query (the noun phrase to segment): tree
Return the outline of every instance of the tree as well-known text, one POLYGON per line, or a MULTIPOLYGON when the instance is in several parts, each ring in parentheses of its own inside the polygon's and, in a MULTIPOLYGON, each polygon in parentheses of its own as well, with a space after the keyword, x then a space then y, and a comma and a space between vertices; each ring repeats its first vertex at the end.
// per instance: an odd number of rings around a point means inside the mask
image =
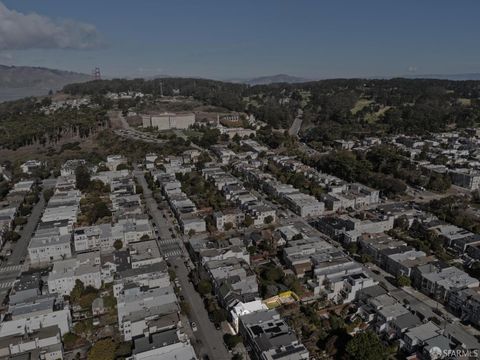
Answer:
POLYGON ((81 336, 87 339, 89 335, 93 333, 93 320, 91 319, 85 319, 87 320, 79 321, 77 322, 74 327, 74 331, 76 334, 81 336))
POLYGON ((3 239, 4 237, 4 242, 15 242, 19 240, 21 236, 16 232, 14 231, 8 231, 4 234, 3 239))
POLYGON ((93 209, 94 211, 94 216, 97 220, 102 218, 105 217, 111 216, 111 212, 106 203, 102 201, 96 203, 93 209))
POLYGON ((88 360, 114 360, 116 351, 117 345, 112 339, 104 339, 96 342, 89 351, 87 357, 88 360))
POLYGON ((370 331, 366 331, 354 336, 353 338, 349 340, 346 346, 346 351, 349 356, 353 360, 381 360, 385 359, 386 355, 386 350, 378 337, 374 332, 370 331))
POLYGON ((79 303, 82 309, 86 309, 90 310, 93 302, 98 296, 97 292, 93 293, 89 293, 85 294, 80 298, 79 303))
POLYGON ((195 235, 195 230, 194 229, 190 229, 188 232, 188 236, 191 237, 194 235, 195 235))
POLYGON ((227 231, 231 230, 233 227, 233 223, 229 222, 228 222, 224 224, 224 230, 227 231))
POLYGON ((271 215, 267 216, 264 220, 264 223, 267 224, 271 224, 273 221, 274 220, 272 216, 271 215))
POLYGON ((268 267, 262 274, 263 276, 267 281, 278 282, 283 278, 284 274, 283 270, 281 268, 274 266, 270 267, 268 267))
POLYGON ((116 169, 117 171, 124 170, 130 170, 131 168, 131 166, 125 163, 121 163, 123 164, 119 164, 116 169))
POLYGON ((114 247, 117 251, 121 249, 122 249, 123 245, 123 242, 121 240, 117 239, 114 243, 113 245, 114 247))
POLYGON ((43 193, 43 196, 46 202, 48 202, 53 195, 54 193, 54 188, 47 188, 49 189, 45 189, 43 193))
POLYGON ((76 168, 75 173, 76 182, 76 186, 80 191, 84 191, 87 190, 90 185, 90 173, 87 167, 83 165, 81 165, 76 168))
POLYGON ((238 335, 224 334, 223 339, 228 348, 231 349, 235 348, 236 345, 242 342, 242 337, 238 335))
POLYGON ((442 192, 442 193, 448 190, 451 186, 451 181, 449 176, 445 174, 440 174, 433 172, 430 177, 429 182, 427 185, 427 188, 433 190, 433 191, 442 192))
POLYGON ((401 216, 394 220, 394 227, 404 231, 408 230, 409 226, 409 222, 407 217, 404 215, 401 216))
POLYGON ((397 278, 397 285, 401 287, 411 286, 411 281, 409 277, 402 275, 397 278))
POLYGON ((180 307, 181 311, 184 315, 189 315, 191 311, 191 309, 189 303, 185 301, 181 301, 180 303, 180 307))
POLYGON ((246 215, 244 221, 245 228, 246 227, 250 227, 253 223, 253 219, 250 217, 252 216, 246 215))
POLYGON ((8 193, 10 189, 10 187, 9 182, 5 181, 1 180, 3 181, 0 181, 0 200, 4 198, 8 193))
POLYGON ((283 284, 288 287, 291 291, 295 292, 297 295, 301 295, 304 293, 304 289, 300 282, 296 276, 292 274, 286 274, 282 280, 283 284))
POLYGON ((360 262, 363 263, 368 263, 373 261, 372 257, 371 256, 366 254, 362 254, 360 258, 360 262))
POLYGON ((79 336, 73 333, 69 332, 69 333, 64 334, 63 338, 63 342, 66 348, 69 349, 74 348, 75 345, 79 339, 79 336))
POLYGON ((358 251, 358 246, 355 242, 351 242, 347 247, 348 252, 353 255, 354 253, 355 255, 358 251))
POLYGON ((212 287, 211 283, 207 280, 203 279, 204 280, 200 280, 197 287, 199 292, 202 296, 204 296, 212 292, 212 287))
POLYGON ((227 320, 227 316, 228 314, 226 310, 217 308, 217 309, 214 310, 212 316, 213 314, 213 319, 214 323, 218 324, 222 322, 227 320))
POLYGON ((105 307, 111 309, 115 309, 117 302, 116 298, 112 295, 108 295, 103 297, 105 307))
POLYGON ((81 297, 85 290, 85 289, 84 285, 82 281, 77 279, 75 282, 75 285, 70 294, 70 297, 73 302, 78 302, 81 297))
POLYGON ((118 346, 116 350, 115 357, 117 359, 125 359, 130 357, 132 350, 132 341, 127 341, 129 342, 121 342, 118 346))

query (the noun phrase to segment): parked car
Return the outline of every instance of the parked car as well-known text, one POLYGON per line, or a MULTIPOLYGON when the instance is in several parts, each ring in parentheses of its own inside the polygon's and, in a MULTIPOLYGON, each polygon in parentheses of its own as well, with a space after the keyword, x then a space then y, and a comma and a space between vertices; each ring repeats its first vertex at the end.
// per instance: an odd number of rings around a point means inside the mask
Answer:
POLYGON ((191 322, 191 325, 192 331, 196 332, 198 329, 195 322, 191 322))

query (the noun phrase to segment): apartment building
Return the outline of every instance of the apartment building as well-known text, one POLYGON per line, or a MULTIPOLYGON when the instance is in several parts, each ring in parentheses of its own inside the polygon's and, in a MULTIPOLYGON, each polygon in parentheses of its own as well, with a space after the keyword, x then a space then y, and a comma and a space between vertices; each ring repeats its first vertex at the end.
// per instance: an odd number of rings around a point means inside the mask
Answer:
MULTIPOLYGON (((178 310, 177 300, 173 288, 170 286, 160 288, 146 289, 139 287, 132 287, 125 289, 118 295, 117 300, 118 323, 119 329, 125 341, 129 341, 136 337, 149 334, 152 330, 152 324, 159 318, 171 314, 175 314, 178 323, 178 310)), ((177 326, 176 322, 172 325, 177 326)))
POLYGON ((100 251, 77 254, 74 258, 54 262, 53 268, 48 277, 48 288, 50 293, 56 293, 60 295, 70 295, 75 285, 77 280, 81 281, 85 287, 91 286, 99 290, 102 285, 100 255, 100 251))
POLYGON ((243 337, 246 344, 251 350, 252 356, 254 360, 274 359, 279 360, 304 360, 309 359, 309 353, 305 346, 300 342, 296 335, 287 324, 280 316, 276 310, 269 310, 267 311, 260 311, 241 316, 239 322, 239 334, 243 337))

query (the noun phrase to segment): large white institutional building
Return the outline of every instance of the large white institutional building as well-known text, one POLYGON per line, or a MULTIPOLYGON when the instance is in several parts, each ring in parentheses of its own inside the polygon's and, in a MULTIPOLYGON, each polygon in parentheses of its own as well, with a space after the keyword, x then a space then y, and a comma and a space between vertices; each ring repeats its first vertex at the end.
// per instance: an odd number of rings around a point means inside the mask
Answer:
POLYGON ((195 123, 195 113, 162 113, 153 115, 150 114, 146 115, 142 115, 143 128, 153 127, 159 130, 180 129, 186 129, 195 123))

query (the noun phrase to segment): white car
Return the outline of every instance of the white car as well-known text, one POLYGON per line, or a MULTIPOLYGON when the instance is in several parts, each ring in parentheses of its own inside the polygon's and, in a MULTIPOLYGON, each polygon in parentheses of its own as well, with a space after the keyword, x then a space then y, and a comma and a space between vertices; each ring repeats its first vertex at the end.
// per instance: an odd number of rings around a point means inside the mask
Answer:
POLYGON ((191 322, 191 327, 194 332, 196 332, 198 329, 195 322, 191 322))

